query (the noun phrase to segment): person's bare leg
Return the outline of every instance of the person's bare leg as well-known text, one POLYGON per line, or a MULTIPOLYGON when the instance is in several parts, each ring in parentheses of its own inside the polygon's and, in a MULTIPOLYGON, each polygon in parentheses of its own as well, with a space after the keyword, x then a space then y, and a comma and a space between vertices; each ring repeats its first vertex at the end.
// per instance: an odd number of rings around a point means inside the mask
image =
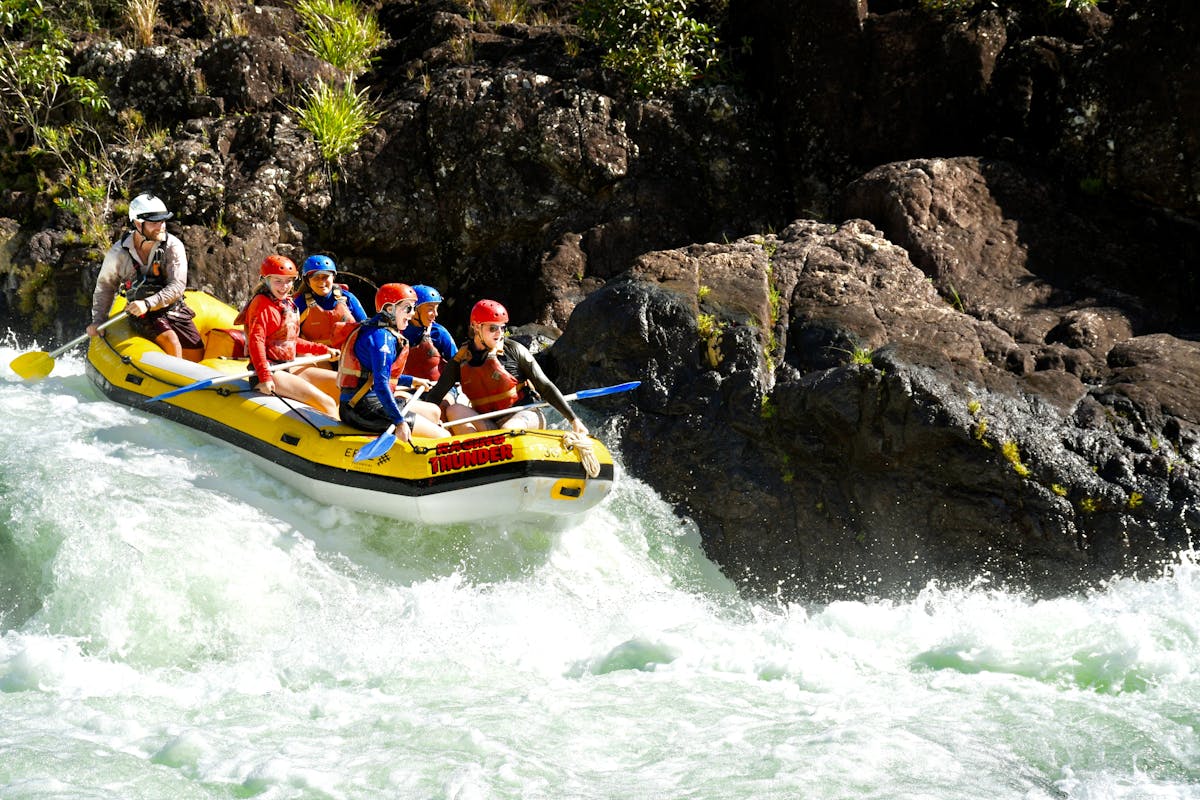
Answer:
POLYGON ((457 435, 461 435, 478 431, 492 429, 489 420, 480 420, 464 425, 455 425, 455 420, 464 419, 479 413, 467 406, 455 403, 448 407, 448 418, 447 423, 451 431, 457 435))
POLYGON ((337 384, 337 373, 331 369, 309 365, 296 368, 293 374, 304 379, 328 396, 332 400, 335 410, 340 400, 340 389, 337 384))
POLYGON ((442 419, 440 406, 420 399, 415 400, 411 400, 412 394, 406 391, 397 393, 396 400, 401 407, 405 407, 406 403, 409 411, 413 412, 435 424, 440 425, 442 419))
POLYGON ((300 401, 320 410, 334 419, 339 419, 337 404, 323 391, 303 377, 292 374, 284 370, 280 370, 272 373, 276 394, 285 397, 300 401))
POLYGON ((413 429, 413 435, 428 438, 446 438, 452 435, 449 431, 439 424, 434 423, 422 416, 418 415, 414 420, 413 429))
POLYGON ((508 429, 540 429, 545 427, 545 421, 541 414, 535 409, 530 409, 515 413, 506 419, 501 427, 508 429))
POLYGON ((172 329, 161 333, 154 339, 155 343, 168 355, 181 358, 183 357, 183 349, 176 333, 172 329))

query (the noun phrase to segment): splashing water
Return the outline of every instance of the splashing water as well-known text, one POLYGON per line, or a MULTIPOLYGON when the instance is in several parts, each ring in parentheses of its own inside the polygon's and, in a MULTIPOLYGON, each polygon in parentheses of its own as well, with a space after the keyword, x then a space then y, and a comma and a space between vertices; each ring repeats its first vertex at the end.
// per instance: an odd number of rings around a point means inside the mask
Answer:
MULTIPOLYGON (((1040 601, 979 586, 929 587, 911 602, 783 604, 745 599, 701 553, 697 531, 628 475, 597 512, 569 530, 424 528, 321 506, 268 478, 237 452, 173 423, 109 402, 87 382, 78 356, 60 359, 51 378, 27 384, 0 367, 0 404, 9 425, 0 449, 0 793, 5 798, 729 798, 1200 798, 1200 624, 1200 567, 1188 553, 1153 581, 1117 580, 1095 593, 1040 601)), ((20 351, 0 347, 4 366, 20 351)))

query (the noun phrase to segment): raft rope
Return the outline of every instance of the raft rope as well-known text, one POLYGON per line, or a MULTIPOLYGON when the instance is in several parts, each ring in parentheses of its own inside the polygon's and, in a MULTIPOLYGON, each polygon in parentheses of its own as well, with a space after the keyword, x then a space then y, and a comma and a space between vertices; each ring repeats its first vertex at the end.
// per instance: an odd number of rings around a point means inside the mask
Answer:
MULTIPOLYGON (((350 434, 336 434, 331 429, 321 427, 316 424, 304 413, 304 409, 311 409, 312 407, 305 404, 296 405, 284 396, 277 394, 271 395, 279 400, 307 424, 315 430, 321 438, 327 439, 331 439, 339 435, 346 436, 350 434)), ((352 435, 361 435, 359 432, 352 435)))
MULTIPOLYGON (((601 467, 590 437, 585 434, 579 434, 572 431, 565 433, 560 437, 558 432, 523 429, 493 429, 486 432, 492 435, 501 435, 511 438, 522 436, 539 436, 560 441, 565 449, 576 451, 587 476, 593 479, 600 474, 601 467)), ((415 454, 422 455, 437 451, 435 446, 420 446, 410 440, 409 444, 415 454)))
MULTIPOLYGON (((361 436, 361 432, 337 433, 328 428, 324 428, 316 424, 303 413, 303 408, 312 408, 305 404, 301 406, 295 405, 282 396, 277 394, 273 396, 282 401, 291 410, 307 424, 315 430, 321 438, 328 439, 340 436, 344 437, 361 436)), ((106 346, 118 357, 121 362, 147 378, 178 388, 187 384, 174 384, 144 370, 128 356, 120 354, 111 342, 105 337, 100 337, 106 346)), ((236 394, 252 394, 256 389, 232 389, 226 383, 213 387, 206 387, 195 391, 213 391, 224 397, 236 394)), ((252 374, 247 370, 246 378, 252 374)))
MULTIPOLYGON (((485 432, 491 435, 502 435, 511 438, 528 435, 538 435, 533 431, 522 429, 493 429, 485 432)), ((415 454, 424 455, 432 452, 436 452, 436 444, 433 446, 419 446, 410 439, 409 444, 415 454)), ((545 436, 546 434, 539 434, 545 436)))
POLYGON ((563 436, 563 442, 567 449, 576 451, 588 477, 593 479, 600 474, 600 465, 593 446, 591 439, 588 435, 570 431, 563 436))
MULTIPOLYGON (((567 451, 575 450, 588 478, 599 477, 601 467, 590 436, 572 431, 566 432, 561 435, 556 431, 546 431, 517 428, 519 429, 493 429, 486 432, 491 435, 501 435, 511 438, 522 436, 538 436, 559 441, 567 451)), ((435 446, 419 446, 410 439, 409 444, 415 454, 422 455, 437 451, 435 446)))
MULTIPOLYGON (((561 441, 566 449, 576 451, 588 477, 598 477, 600 470, 600 465, 589 436, 571 431, 562 436, 561 441)), ((349 437, 361 436, 363 432, 336 433, 328 428, 319 427, 303 413, 302 409, 280 395, 274 395, 292 410, 310 426, 315 429, 322 438, 349 437)), ((170 385, 174 385, 145 371, 128 356, 120 354, 106 337, 99 337, 104 343, 123 363, 146 377, 170 385)), ((543 436, 549 438, 557 438, 557 434, 523 429, 494 429, 492 435, 501 434, 511 437, 526 435, 543 436)), ((196 391, 215 391, 222 396, 234 394, 250 394, 255 389, 231 389, 226 383, 215 387, 207 387, 196 391)), ((414 453, 423 455, 434 451, 436 447, 419 446, 410 440, 410 445, 414 453)), ((305 403, 304 408, 309 408, 305 403)))

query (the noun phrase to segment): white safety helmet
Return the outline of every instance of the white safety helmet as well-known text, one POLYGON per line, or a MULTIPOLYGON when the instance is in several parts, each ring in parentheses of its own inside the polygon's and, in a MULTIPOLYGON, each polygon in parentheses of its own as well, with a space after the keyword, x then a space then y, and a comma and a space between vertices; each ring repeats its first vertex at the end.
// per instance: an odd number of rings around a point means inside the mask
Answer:
POLYGON ((129 204, 129 218, 131 222, 144 221, 159 221, 168 219, 174 216, 167 209, 162 200, 152 194, 144 193, 134 198, 129 204))

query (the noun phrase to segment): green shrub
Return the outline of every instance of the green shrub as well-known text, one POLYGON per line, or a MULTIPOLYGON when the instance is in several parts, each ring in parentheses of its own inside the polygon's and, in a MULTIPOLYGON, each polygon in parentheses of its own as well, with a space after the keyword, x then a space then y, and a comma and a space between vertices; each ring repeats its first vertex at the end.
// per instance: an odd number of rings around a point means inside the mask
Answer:
POLYGON ((715 368, 722 362, 723 356, 719 345, 725 331, 726 324, 714 315, 700 312, 697 316, 697 331, 704 348, 705 359, 710 367, 715 368))
POLYGON ((353 0, 297 0, 296 10, 302 21, 306 39, 313 53, 329 63, 353 76, 358 76, 367 70, 376 57, 375 52, 384 44, 384 37, 373 14, 364 12, 353 0))
MULTIPOLYGON (((222 37, 242 37, 248 35, 249 27, 246 17, 247 10, 236 0, 205 0, 204 4, 217 34, 222 37)), ((253 13, 252 7, 248 13, 253 13)))
POLYGON ((79 220, 82 230, 83 241, 87 244, 98 247, 107 245, 108 229, 108 215, 111 205, 110 187, 102 165, 98 166, 85 160, 76 162, 73 172, 62 194, 53 199, 56 205, 79 220))
POLYGON ((602 63, 626 76, 635 92, 648 95, 685 85, 716 64, 718 39, 710 26, 688 15, 688 0, 583 0, 579 18, 580 27, 606 50, 602 63))
POLYGON ((529 24, 531 18, 528 3, 523 0, 478 0, 469 8, 469 18, 476 19, 480 9, 487 14, 487 18, 503 23, 516 23, 529 24))
POLYGON ((47 129, 51 121, 69 114, 76 103, 84 109, 97 112, 108 109, 108 99, 96 83, 88 79, 67 74, 71 44, 67 35, 47 12, 41 0, 0 0, 0 129, 9 148, 39 142, 39 129, 47 129))
POLYGON ((72 31, 96 32, 119 26, 127 16, 127 0, 72 0, 72 2, 59 2, 52 4, 50 11, 61 26, 72 31))
POLYGON ((845 353, 848 357, 849 363, 860 366, 874 366, 874 352, 869 348, 858 345, 855 345, 850 348, 839 348, 835 347, 830 349, 845 353))
POLYGON ((352 83, 348 82, 340 86, 330 85, 318 80, 316 85, 305 92, 304 105, 290 108, 298 114, 300 126, 312 133, 324 157, 330 161, 337 161, 344 155, 354 151, 360 138, 378 122, 379 116, 365 90, 356 92, 352 83))

